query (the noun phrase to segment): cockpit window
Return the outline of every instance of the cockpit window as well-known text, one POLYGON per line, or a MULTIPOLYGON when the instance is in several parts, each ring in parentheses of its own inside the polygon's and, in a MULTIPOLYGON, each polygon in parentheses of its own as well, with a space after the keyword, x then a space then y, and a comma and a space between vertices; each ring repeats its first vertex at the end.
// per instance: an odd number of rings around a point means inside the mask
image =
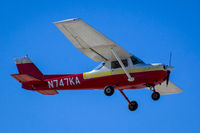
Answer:
POLYGON ((131 56, 130 58, 131 58, 133 65, 138 64, 146 64, 144 62, 135 56, 131 56))
POLYGON ((94 70, 100 70, 105 64, 106 63, 102 63, 98 65, 94 70))
MULTIPOLYGON (((112 61, 111 64, 111 68, 114 69, 122 67, 121 66, 118 61, 112 61)), ((128 62, 126 58, 125 60, 122 60, 122 62, 126 68, 128 66, 128 62)))

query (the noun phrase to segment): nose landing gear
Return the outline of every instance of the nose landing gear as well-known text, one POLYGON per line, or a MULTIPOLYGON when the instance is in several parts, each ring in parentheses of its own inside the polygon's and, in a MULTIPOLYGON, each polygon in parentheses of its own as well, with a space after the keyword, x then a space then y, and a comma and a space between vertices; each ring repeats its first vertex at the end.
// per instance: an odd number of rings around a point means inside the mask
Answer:
POLYGON ((160 95, 159 92, 153 92, 151 97, 152 97, 153 100, 156 101, 160 99, 160 95))
POLYGON ((156 91, 154 86, 149 88, 151 89, 150 90, 154 91, 153 92, 151 96, 154 101, 156 101, 160 99, 160 93, 156 91))

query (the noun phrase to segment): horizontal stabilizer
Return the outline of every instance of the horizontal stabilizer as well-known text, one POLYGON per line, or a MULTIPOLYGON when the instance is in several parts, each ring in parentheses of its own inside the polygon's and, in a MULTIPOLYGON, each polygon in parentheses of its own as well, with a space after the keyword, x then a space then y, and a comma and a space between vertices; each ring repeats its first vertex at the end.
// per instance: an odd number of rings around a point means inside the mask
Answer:
POLYGON ((59 93, 55 90, 38 90, 37 92, 41 93, 39 94, 48 95, 55 95, 59 93))
POLYGON ((160 93, 162 95, 174 94, 182 92, 183 90, 178 87, 170 81, 169 82, 168 86, 166 86, 166 81, 164 82, 160 85, 155 86, 156 91, 160 93))
POLYGON ((34 77, 27 74, 12 74, 11 76, 17 80, 18 82, 23 83, 27 83, 31 82, 32 83, 36 83, 41 82, 39 83, 43 82, 45 82, 34 77))

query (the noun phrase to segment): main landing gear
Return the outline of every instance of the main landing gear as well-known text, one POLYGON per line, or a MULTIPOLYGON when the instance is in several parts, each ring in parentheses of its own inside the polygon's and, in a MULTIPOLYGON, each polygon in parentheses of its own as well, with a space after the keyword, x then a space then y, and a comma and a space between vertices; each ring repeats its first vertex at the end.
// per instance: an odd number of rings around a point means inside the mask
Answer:
POLYGON ((135 101, 130 101, 126 95, 124 94, 123 90, 119 90, 124 97, 128 102, 128 104, 129 102, 128 107, 130 111, 135 111, 138 107, 138 103, 135 101))
MULTIPOLYGON (((125 98, 128 102, 128 104, 129 102, 128 107, 130 111, 135 111, 138 107, 138 103, 135 101, 130 101, 124 93, 123 90, 119 90, 121 93, 125 98)), ((115 89, 113 88, 115 87, 109 86, 108 86, 104 88, 104 93, 106 96, 110 96, 113 95, 115 89)))

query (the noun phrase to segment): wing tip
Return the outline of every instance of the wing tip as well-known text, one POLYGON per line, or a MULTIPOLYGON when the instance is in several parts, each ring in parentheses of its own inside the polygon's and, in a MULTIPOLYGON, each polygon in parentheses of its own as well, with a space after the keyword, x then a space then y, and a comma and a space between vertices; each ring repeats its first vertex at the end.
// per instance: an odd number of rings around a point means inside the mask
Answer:
POLYGON ((62 21, 52 22, 55 24, 63 23, 76 22, 82 19, 78 18, 70 18, 72 19, 60 20, 62 21))
POLYGON ((183 90, 179 88, 180 89, 176 92, 179 93, 183 92, 183 90))

